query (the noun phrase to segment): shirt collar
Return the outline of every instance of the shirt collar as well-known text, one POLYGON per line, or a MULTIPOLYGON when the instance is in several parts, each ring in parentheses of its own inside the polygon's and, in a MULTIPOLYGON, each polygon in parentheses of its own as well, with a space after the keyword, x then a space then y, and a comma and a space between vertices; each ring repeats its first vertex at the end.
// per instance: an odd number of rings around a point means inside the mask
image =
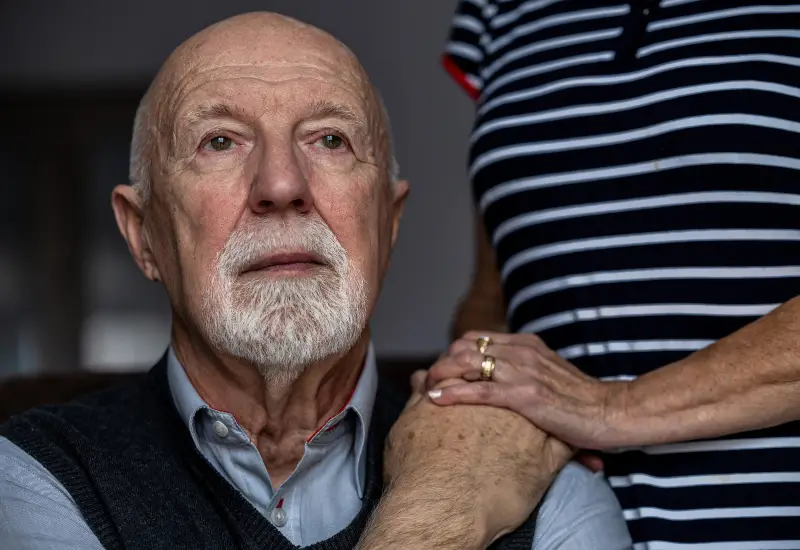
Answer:
MULTIPOLYGON (((368 435, 377 391, 378 381, 377 367, 373 345, 370 342, 362 371, 352 395, 342 412, 326 422, 326 426, 336 418, 341 419, 344 413, 352 410, 356 419, 354 444, 355 462, 355 472, 360 495, 364 494, 366 466, 366 442, 368 435)), ((202 453, 196 429, 196 415, 203 409, 213 410, 199 395, 189 379, 183 367, 177 358, 171 345, 168 350, 167 365, 167 375, 172 397, 179 415, 189 430, 196 448, 202 453)))
POLYGON ((363 497, 365 488, 366 462, 367 447, 366 443, 370 432, 370 426, 373 414, 378 385, 378 373, 373 344, 369 343, 365 363, 353 394, 347 408, 354 411, 357 417, 355 441, 356 471, 359 492, 363 497))
POLYGON ((177 410, 180 417, 189 430, 196 448, 202 453, 195 426, 195 417, 199 411, 210 408, 199 395, 189 379, 183 367, 177 358, 171 345, 168 350, 167 363, 167 375, 171 393, 177 410))

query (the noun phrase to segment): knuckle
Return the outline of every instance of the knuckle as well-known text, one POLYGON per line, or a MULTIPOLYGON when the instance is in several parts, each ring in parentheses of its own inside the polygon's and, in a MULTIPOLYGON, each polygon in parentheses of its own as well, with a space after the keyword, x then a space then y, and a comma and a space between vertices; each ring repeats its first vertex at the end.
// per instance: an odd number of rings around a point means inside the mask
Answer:
POLYGON ((441 361, 433 365, 427 372, 427 379, 429 380, 437 378, 445 367, 445 363, 441 361))
POLYGON ((525 343, 530 341, 531 333, 520 332, 514 334, 512 338, 513 338, 513 342, 517 345, 524 345, 525 343))
POLYGON ((519 348, 518 353, 523 362, 525 367, 531 367, 535 365, 539 360, 539 356, 538 352, 534 349, 528 346, 524 346, 519 348))
POLYGON ((542 353, 542 357, 546 360, 553 362, 560 361, 561 359, 557 352, 548 348, 542 353))
POLYGON ((486 400, 490 398, 495 394, 496 388, 492 384, 486 383, 475 383, 474 386, 474 390, 478 399, 482 400, 486 400))
POLYGON ((460 352, 466 349, 466 342, 463 340, 455 340, 449 347, 449 354, 455 356, 460 352))
POLYGON ((525 401, 530 402, 538 401, 541 397, 543 393, 542 389, 540 385, 535 383, 531 383, 520 389, 520 390, 524 397, 525 401))
POLYGON ((456 341, 451 342, 448 347, 445 356, 450 355, 452 355, 457 352, 458 346, 458 340, 454 340, 456 341))
POLYGON ((476 340, 480 337, 484 335, 485 334, 474 330, 472 330, 465 332, 462 336, 462 340, 476 340))
POLYGON ((454 355, 454 360, 460 365, 466 366, 470 366, 473 361, 473 356, 472 352, 466 350, 462 350, 454 355))
POLYGON ((533 333, 527 333, 524 335, 526 340, 527 341, 534 345, 539 345, 543 344, 543 342, 539 336, 533 333))

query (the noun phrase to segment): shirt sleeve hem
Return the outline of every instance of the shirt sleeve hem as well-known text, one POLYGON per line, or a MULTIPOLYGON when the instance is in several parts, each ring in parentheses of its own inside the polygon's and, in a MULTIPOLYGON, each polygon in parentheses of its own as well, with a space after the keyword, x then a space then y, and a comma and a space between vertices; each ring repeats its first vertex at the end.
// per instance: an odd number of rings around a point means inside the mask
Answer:
POLYGON ((442 63, 445 69, 450 75, 473 100, 477 101, 480 95, 480 90, 473 85, 470 81, 467 74, 463 71, 449 54, 446 53, 442 55, 442 63))

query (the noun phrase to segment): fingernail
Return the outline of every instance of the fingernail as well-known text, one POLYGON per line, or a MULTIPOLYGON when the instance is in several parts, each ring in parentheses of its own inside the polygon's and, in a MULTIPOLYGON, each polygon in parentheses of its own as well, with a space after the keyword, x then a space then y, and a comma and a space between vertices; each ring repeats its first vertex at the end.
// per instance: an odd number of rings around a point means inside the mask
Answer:
POLYGON ((441 397, 442 391, 441 389, 433 389, 435 390, 431 390, 428 392, 428 396, 432 399, 436 399, 440 397, 441 397))

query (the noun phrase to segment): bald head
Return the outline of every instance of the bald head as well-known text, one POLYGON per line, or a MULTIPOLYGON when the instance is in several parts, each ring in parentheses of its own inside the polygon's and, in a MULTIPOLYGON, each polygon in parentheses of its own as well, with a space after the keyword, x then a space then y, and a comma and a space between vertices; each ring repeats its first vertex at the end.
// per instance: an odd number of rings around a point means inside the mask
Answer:
POLYGON ((117 222, 139 267, 149 279, 163 282, 173 308, 173 334, 177 349, 193 349, 254 364, 262 373, 275 372, 285 382, 288 367, 296 377, 311 363, 341 357, 358 343, 368 341, 367 323, 385 275, 408 188, 405 181, 395 179, 387 119, 377 95, 362 67, 348 49, 325 32, 282 16, 260 13, 238 16, 205 29, 177 48, 164 64, 146 94, 137 113, 131 157, 131 180, 135 187, 117 186, 111 196, 117 222))
POLYGON ((395 159, 388 114, 382 101, 356 57, 346 46, 329 34, 315 27, 282 15, 264 12, 255 12, 232 17, 210 26, 191 37, 175 49, 162 66, 141 101, 135 117, 130 156, 130 180, 145 201, 149 199, 152 183, 164 161, 178 148, 174 129, 178 107, 183 96, 204 81, 206 76, 213 78, 248 78, 235 73, 252 68, 256 73, 258 68, 268 66, 277 72, 297 66, 314 67, 321 78, 334 73, 348 85, 355 98, 366 106, 366 127, 376 159, 391 182, 397 179, 399 170, 395 159))

